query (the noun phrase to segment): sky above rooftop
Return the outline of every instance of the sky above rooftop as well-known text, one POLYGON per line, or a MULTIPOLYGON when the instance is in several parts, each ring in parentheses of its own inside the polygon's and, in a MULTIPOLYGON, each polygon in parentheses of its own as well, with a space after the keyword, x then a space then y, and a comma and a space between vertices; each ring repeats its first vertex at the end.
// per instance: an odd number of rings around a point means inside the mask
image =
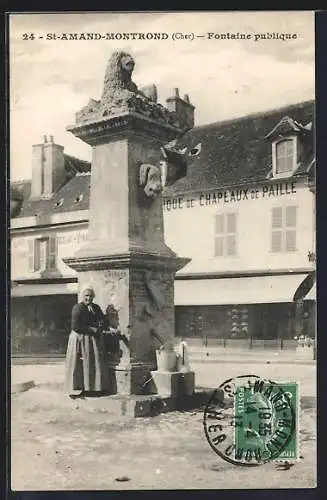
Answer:
POLYGON ((9 50, 10 56, 10 126, 11 179, 15 180, 30 178, 32 145, 41 142, 44 134, 53 135, 56 143, 63 145, 66 153, 91 161, 91 148, 65 130, 74 120, 74 114, 92 98, 100 99, 105 69, 111 53, 116 50, 125 50, 134 56, 136 63, 133 79, 139 87, 153 83, 157 85, 159 102, 163 104, 177 86, 182 94, 187 93, 195 107, 196 125, 201 125, 300 102, 314 98, 314 13, 309 11, 273 12, 217 12, 159 13, 81 13, 11 14, 10 19, 9 50), (168 40, 79 40, 63 41, 46 39, 47 33, 83 33, 168 33, 168 40), (207 33, 226 34, 251 34, 247 40, 209 39, 207 33), (267 38, 255 41, 255 34, 296 34, 291 40, 267 38), (172 40, 172 33, 195 34, 194 39, 172 40), (24 34, 34 33, 35 39, 24 40, 24 34))

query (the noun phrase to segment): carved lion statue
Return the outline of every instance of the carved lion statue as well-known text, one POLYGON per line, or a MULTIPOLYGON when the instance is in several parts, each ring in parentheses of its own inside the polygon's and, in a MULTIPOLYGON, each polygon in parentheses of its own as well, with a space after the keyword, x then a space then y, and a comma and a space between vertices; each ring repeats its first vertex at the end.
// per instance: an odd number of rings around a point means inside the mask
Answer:
POLYGON ((158 197, 162 190, 161 172, 158 167, 150 164, 141 164, 139 172, 139 185, 144 187, 144 192, 148 198, 154 198, 158 197))
POLYGON ((132 80, 132 74, 135 64, 134 60, 130 54, 120 51, 113 53, 108 62, 104 80, 104 87, 101 100, 102 104, 107 104, 116 98, 125 91, 136 94, 139 91, 136 85, 132 80))

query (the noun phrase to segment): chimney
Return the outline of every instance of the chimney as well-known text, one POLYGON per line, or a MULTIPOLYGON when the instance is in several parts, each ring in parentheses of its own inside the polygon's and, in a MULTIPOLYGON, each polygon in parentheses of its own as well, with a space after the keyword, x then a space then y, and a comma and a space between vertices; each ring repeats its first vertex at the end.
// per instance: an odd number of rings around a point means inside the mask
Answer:
POLYGON ((195 107, 191 103, 188 94, 184 94, 184 99, 181 99, 179 93, 179 89, 175 88, 173 92, 173 96, 168 98, 166 101, 168 111, 174 114, 179 127, 185 131, 190 130, 194 125, 194 111, 195 107))
POLYGON ((32 146, 32 174, 31 197, 33 198, 50 197, 64 181, 66 177, 64 153, 64 147, 55 143, 52 135, 48 139, 45 134, 43 137, 43 143, 32 146))
POLYGON ((15 186, 11 186, 10 191, 10 217, 15 217, 19 212, 20 211, 23 200, 23 195, 15 186))

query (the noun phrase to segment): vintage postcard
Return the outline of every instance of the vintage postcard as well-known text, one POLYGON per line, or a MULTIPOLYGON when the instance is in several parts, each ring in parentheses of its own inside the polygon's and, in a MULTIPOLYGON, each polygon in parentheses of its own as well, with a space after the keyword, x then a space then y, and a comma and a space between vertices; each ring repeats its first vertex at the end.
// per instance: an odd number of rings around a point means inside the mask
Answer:
POLYGON ((11 310, 11 445, 10 488, 14 491, 52 491, 316 488, 316 330, 315 45, 314 11, 234 12, 145 12, 9 13, 11 310))

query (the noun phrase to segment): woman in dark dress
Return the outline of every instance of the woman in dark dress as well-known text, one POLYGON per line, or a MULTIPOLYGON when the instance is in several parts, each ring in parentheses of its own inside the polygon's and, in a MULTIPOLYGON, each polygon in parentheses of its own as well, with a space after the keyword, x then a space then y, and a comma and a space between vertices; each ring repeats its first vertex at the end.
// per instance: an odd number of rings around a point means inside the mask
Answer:
POLYGON ((93 302, 95 295, 94 291, 91 285, 84 285, 81 291, 82 301, 74 306, 72 312, 71 331, 68 343, 66 357, 66 389, 70 397, 78 397, 89 392, 107 392, 109 389, 109 378, 107 358, 104 347, 102 332, 104 325, 105 317, 100 307, 93 302))

